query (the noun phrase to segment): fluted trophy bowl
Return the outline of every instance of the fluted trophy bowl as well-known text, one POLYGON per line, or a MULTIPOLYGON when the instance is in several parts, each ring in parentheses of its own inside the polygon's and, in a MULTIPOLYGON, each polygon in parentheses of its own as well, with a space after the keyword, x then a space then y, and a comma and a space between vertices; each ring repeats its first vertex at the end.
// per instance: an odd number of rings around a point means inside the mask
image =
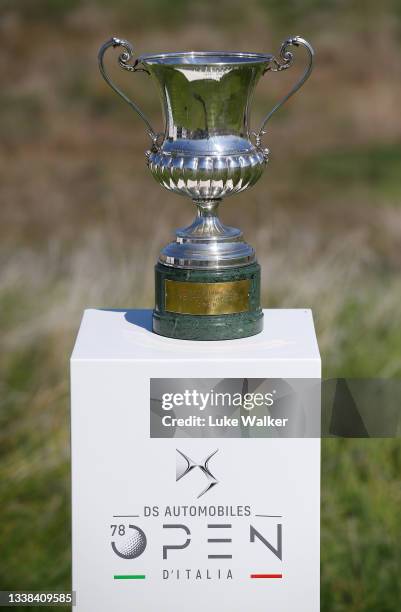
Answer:
POLYGON ((271 56, 253 53, 203 52, 143 56, 141 62, 155 79, 159 88, 163 104, 166 128, 162 143, 159 149, 149 153, 148 161, 150 170, 157 181, 168 189, 196 200, 212 200, 240 192, 254 184, 261 175, 267 160, 266 153, 252 143, 249 131, 249 118, 250 100, 255 85, 271 61, 271 56))
MULTIPOLYGON (((143 55, 134 60, 132 44, 115 37, 106 42, 99 51, 99 64, 102 75, 111 87, 138 113, 145 123, 152 144, 146 154, 147 164, 151 173, 157 182, 168 190, 191 198, 197 207, 196 217, 192 224, 176 231, 176 239, 161 250, 156 268, 156 284, 157 304, 154 317, 168 319, 168 311, 178 316, 170 316, 172 329, 177 330, 185 322, 177 315, 194 313, 206 316, 212 314, 249 313, 249 319, 256 321, 252 331, 238 332, 237 337, 259 332, 261 319, 259 275, 260 271, 253 248, 245 242, 241 230, 223 225, 217 214, 218 207, 223 198, 243 191, 254 185, 261 176, 268 161, 269 151, 261 142, 270 118, 307 79, 312 69, 313 49, 307 41, 295 35, 283 41, 278 58, 271 54, 217 51, 164 53, 143 55), (159 91, 164 117, 164 132, 157 133, 144 113, 108 77, 104 64, 104 54, 109 47, 122 47, 118 60, 121 67, 132 72, 142 71, 151 77, 159 91), (307 51, 309 62, 300 79, 284 98, 265 116, 256 132, 250 128, 251 98, 256 85, 263 75, 288 69, 293 63, 292 47, 302 47, 307 51), (201 292, 196 300, 203 305, 198 313, 194 292, 197 278, 204 279, 208 297, 201 292), (177 287, 178 277, 186 285, 180 288, 183 299, 171 298, 177 287), (226 286, 218 287, 221 278, 227 279, 235 277, 234 287, 227 280, 226 286), (207 276, 202 275, 202 271, 209 271, 207 276), (236 299, 242 290, 242 299, 236 299), (249 284, 241 284, 248 279, 249 284)), ((203 325, 196 319, 197 326, 203 325)), ((215 317, 216 326, 220 324, 215 317)))

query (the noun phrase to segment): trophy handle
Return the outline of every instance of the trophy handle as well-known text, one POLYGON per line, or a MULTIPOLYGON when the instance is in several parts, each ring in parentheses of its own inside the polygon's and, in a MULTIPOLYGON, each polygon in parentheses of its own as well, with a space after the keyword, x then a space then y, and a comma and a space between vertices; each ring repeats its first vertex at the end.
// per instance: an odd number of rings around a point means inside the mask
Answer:
MULTIPOLYGON (((298 36, 287 38, 282 44, 280 51, 279 58, 273 57, 265 72, 269 71, 278 72, 287 69, 292 65, 294 58, 293 53, 287 49, 291 46, 299 47, 300 46, 304 47, 308 53, 308 64, 302 76, 299 80, 292 88, 272 109, 264 118, 261 123, 258 132, 254 133, 256 147, 261 149, 261 142, 262 136, 266 133, 264 128, 274 113, 283 106, 292 95, 297 92, 309 77, 313 66, 314 50, 308 41, 298 36)), ((262 149, 266 162, 269 154, 269 149, 262 149)))
POLYGON ((111 47, 121 47, 125 50, 119 56, 118 61, 121 68, 133 72, 141 71, 150 74, 145 68, 138 68, 139 59, 134 60, 132 64, 128 63, 133 59, 133 48, 132 44, 125 40, 114 37, 104 43, 99 50, 98 59, 99 69, 105 81, 125 102, 130 105, 146 124, 148 134, 152 141, 152 151, 156 152, 159 148, 158 140, 162 134, 155 132, 149 120, 136 103, 129 99, 127 95, 120 90, 109 77, 104 66, 104 56, 106 51, 111 47))

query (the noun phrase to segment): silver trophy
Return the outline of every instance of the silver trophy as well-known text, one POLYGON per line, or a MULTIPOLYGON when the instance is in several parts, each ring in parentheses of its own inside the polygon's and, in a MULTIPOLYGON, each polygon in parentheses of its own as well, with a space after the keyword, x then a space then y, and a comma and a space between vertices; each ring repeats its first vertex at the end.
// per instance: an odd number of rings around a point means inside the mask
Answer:
POLYGON ((134 60, 132 45, 127 41, 115 37, 103 44, 98 55, 100 70, 105 80, 138 114, 144 122, 151 141, 150 149, 146 153, 147 164, 155 180, 169 190, 192 199, 198 211, 192 224, 176 231, 176 239, 161 251, 156 268, 156 303, 153 319, 154 332, 176 338, 207 340, 236 338, 255 334, 262 330, 263 316, 260 304, 260 271, 253 248, 245 242, 241 230, 223 225, 217 213, 222 198, 243 191, 256 183, 268 162, 269 151, 262 143, 266 125, 272 116, 303 84, 311 73, 314 53, 310 43, 297 36, 283 41, 279 56, 259 53, 225 52, 186 52, 143 55, 134 60), (165 132, 157 133, 144 113, 108 77, 104 64, 104 54, 109 47, 122 47, 118 60, 121 67, 131 72, 143 71, 153 78, 160 92, 165 122, 165 132), (300 79, 280 102, 265 116, 256 132, 251 131, 249 123, 251 96, 261 75, 288 69, 295 60, 290 47, 303 47, 308 53, 308 64, 300 79))

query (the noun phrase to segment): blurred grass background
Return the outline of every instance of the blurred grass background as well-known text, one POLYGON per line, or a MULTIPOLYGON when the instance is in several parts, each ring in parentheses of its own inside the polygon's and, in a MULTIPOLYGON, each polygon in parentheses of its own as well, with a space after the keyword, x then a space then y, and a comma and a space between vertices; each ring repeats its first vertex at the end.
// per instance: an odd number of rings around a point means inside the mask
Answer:
MULTIPOLYGON (((0 457, 0 589, 70 589, 68 359, 84 307, 152 307, 153 295, 153 265, 160 248, 171 239, 175 227, 188 224, 194 212, 189 202, 161 190, 145 168, 144 151, 149 146, 141 122, 105 84, 97 71, 96 54, 101 43, 113 34, 130 39, 139 54, 147 52, 212 49, 277 52, 282 39, 295 33, 310 39, 317 51, 316 69, 306 87, 272 120, 265 140, 272 152, 269 168, 254 189, 226 201, 221 211, 224 222, 240 226, 256 249, 263 269, 263 304, 268 307, 313 307, 326 376, 391 377, 400 375, 401 308, 400 250, 401 210, 401 0, 247 0, 193 1, 175 0, 2 0, 0 4, 0 68, 3 86, 0 92, 0 258, 2 266, 0 289, 1 352, 0 457)), ((395 612, 401 608, 400 446, 397 440, 329 440, 322 442, 322 610, 326 612, 395 612)), ((295 66, 285 73, 267 76, 260 84, 254 99, 253 126, 300 74, 304 59, 299 51, 295 66)), ((161 113, 155 90, 144 74, 120 73, 109 65, 114 76, 161 128, 161 113)))

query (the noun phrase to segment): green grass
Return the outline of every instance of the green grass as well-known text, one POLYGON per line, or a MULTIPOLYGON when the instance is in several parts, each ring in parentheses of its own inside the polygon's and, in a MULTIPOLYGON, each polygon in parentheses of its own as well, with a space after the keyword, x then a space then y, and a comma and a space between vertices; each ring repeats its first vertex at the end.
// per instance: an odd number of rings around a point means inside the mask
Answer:
POLYGON ((401 468, 401 447, 398 440, 343 440, 325 439, 322 446, 322 530, 321 547, 322 593, 322 610, 329 612, 377 612, 396 612, 401 597, 400 568, 400 530, 399 510, 401 499, 399 480, 401 468))
POLYGON ((342 191, 362 187, 371 193, 382 196, 384 202, 393 199, 399 203, 401 194, 401 146, 397 144, 385 144, 380 145, 341 149, 320 153, 305 162, 301 170, 304 180, 307 180, 305 173, 325 183, 325 188, 333 193, 337 190, 342 191))

